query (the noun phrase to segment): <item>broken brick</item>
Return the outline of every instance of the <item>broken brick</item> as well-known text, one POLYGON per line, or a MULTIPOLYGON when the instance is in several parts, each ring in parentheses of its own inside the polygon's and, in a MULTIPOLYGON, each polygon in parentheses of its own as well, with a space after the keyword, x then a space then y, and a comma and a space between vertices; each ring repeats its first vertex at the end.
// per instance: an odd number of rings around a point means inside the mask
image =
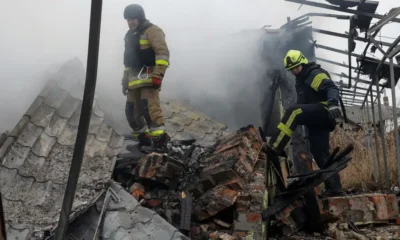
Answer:
POLYGON ((146 204, 151 208, 155 208, 159 206, 160 204, 160 200, 156 199, 151 199, 147 201, 146 204))
POLYGON ((231 206, 235 203, 238 193, 238 192, 230 189, 225 186, 219 186, 209 191, 199 198, 195 207, 194 212, 197 217, 199 221, 201 221, 215 215, 219 212, 231 206))
POLYGON ((360 194, 362 195, 357 195, 341 197, 337 197, 324 199, 324 215, 329 215, 338 219, 342 222, 347 222, 352 221, 358 224, 377 222, 385 220, 394 220, 399 216, 399 211, 397 203, 394 195, 386 194, 360 194))
POLYGON ((218 219, 214 219, 214 222, 223 227, 227 228, 231 227, 231 224, 230 224, 218 219))
POLYGON ((180 162, 161 154, 156 153, 148 154, 139 160, 137 167, 132 170, 132 174, 137 177, 150 179, 157 180, 161 180, 165 178, 174 179, 178 179, 182 175, 183 171, 183 164, 180 162))
POLYGON ((246 217, 247 217, 247 222, 252 223, 260 222, 262 221, 262 217, 260 213, 248 213, 246 217))
POLYGON ((192 226, 191 231, 192 235, 200 235, 201 231, 201 230, 200 226, 192 226))
POLYGON ((143 185, 137 182, 136 182, 130 187, 129 191, 130 189, 131 194, 135 199, 139 200, 143 198, 144 198, 145 194, 145 190, 143 185))
POLYGON ((205 161, 206 166, 205 167, 202 174, 206 176, 211 176, 215 180, 217 184, 240 178, 242 180, 246 183, 250 180, 251 176, 263 143, 257 131, 253 126, 235 135, 224 138, 217 142, 215 148, 215 152, 209 157, 205 161))

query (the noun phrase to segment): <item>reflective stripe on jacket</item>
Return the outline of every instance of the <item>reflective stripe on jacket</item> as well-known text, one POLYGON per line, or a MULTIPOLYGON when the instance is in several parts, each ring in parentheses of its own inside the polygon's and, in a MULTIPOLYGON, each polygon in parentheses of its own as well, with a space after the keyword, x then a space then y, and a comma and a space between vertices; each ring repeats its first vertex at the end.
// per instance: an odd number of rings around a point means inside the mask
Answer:
POLYGON ((133 89, 152 85, 152 76, 163 80, 167 69, 169 65, 169 59, 170 55, 169 50, 167 44, 165 40, 165 35, 161 28, 155 25, 152 25, 145 30, 140 36, 139 45, 140 43, 140 50, 137 56, 143 59, 148 59, 152 58, 153 66, 148 66, 141 69, 130 69, 129 80, 128 88, 133 89), (152 53, 155 56, 147 56, 152 53))

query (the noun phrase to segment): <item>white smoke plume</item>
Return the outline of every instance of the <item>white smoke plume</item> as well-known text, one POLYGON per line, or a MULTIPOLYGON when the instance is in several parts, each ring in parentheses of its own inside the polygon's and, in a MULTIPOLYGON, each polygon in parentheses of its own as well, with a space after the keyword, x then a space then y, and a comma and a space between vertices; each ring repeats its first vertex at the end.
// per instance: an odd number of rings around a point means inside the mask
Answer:
MULTIPOLYGON (((294 18, 310 11, 319 11, 318 9, 304 6, 298 11, 299 5, 282 1, 246 0, 206 0, 202 1, 184 0, 142 0, 133 2, 125 0, 108 0, 103 3, 101 38, 97 92, 107 96, 116 103, 115 107, 123 109, 125 99, 121 92, 123 38, 128 26, 123 18, 123 10, 126 5, 133 3, 142 4, 150 21, 159 26, 165 31, 171 54, 171 65, 166 74, 161 95, 162 99, 176 99, 186 101, 208 114, 235 129, 244 124, 259 124, 259 100, 260 90, 256 80, 268 66, 260 66, 257 37, 241 42, 233 34, 245 29, 258 29, 266 25, 277 28, 284 24, 288 16, 294 18)), ((90 10, 90 0, 38 0, 32 1, 14 0, 1 2, 0 11, 1 41, 0 48, 0 74, 1 78, 0 107, 3 113, 0 117, 0 131, 11 130, 44 85, 46 71, 51 71, 70 58, 78 57, 86 65, 90 10)), ((283 59, 276 59, 277 63, 281 64, 283 59)))

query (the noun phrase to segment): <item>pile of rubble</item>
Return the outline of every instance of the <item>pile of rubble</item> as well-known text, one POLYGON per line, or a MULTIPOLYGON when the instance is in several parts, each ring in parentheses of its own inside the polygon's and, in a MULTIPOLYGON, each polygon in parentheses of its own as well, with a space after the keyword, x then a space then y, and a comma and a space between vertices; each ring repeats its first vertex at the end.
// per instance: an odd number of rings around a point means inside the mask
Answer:
MULTIPOLYGON (((124 186, 132 196, 138 200, 142 206, 152 209, 183 233, 193 239, 263 239, 266 233, 262 215, 267 198, 264 179, 266 158, 262 148, 263 142, 257 130, 253 126, 249 126, 220 139, 211 147, 203 147, 195 144, 194 140, 176 141, 170 142, 168 154, 152 153, 145 155, 139 151, 119 155, 113 177, 124 186)), ((296 239, 365 239, 366 230, 361 231, 356 226, 374 223, 382 223, 399 218, 398 202, 395 195, 374 193, 323 199, 318 199, 316 208, 320 211, 321 218, 319 224, 325 224, 326 231, 304 236, 296 235, 309 219, 305 210, 307 204, 302 197, 296 198, 281 210, 276 209, 271 222, 279 235, 290 236, 296 239)), ((274 203, 279 203, 281 198, 275 198, 274 203)), ((285 199, 292 198, 290 194, 285 199)))
POLYGON ((191 141, 171 142, 168 154, 151 153, 144 156, 121 155, 117 161, 114 176, 142 205, 152 209, 162 216, 174 226, 194 239, 234 239, 251 235, 260 240, 263 233, 261 212, 263 208, 264 180, 263 168, 265 160, 259 158, 263 141, 254 127, 248 126, 229 136, 222 138, 212 147, 207 148, 196 145, 191 141))

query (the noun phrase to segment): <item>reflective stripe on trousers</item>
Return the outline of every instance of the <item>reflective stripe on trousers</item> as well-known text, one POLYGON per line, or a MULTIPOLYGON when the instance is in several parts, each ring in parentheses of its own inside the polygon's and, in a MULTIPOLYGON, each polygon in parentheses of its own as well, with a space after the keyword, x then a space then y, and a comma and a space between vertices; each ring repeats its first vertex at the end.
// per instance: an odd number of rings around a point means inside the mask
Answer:
POLYGON ((297 115, 301 114, 302 112, 302 108, 301 110, 300 108, 293 111, 290 116, 285 125, 281 122, 278 126, 278 129, 281 130, 281 131, 278 137, 274 143, 273 144, 273 148, 278 148, 279 145, 285 136, 285 135, 289 137, 289 138, 292 136, 293 132, 293 130, 291 130, 291 126, 297 115))

